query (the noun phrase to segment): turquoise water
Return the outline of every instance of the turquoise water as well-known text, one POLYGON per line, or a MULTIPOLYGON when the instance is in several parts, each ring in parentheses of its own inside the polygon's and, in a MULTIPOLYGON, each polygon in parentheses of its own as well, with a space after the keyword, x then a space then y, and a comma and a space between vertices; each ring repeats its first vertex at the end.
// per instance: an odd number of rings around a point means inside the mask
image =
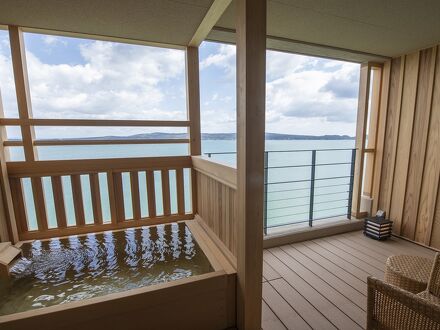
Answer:
MULTIPOLYGON (((270 151, 268 155, 268 168, 267 219, 269 227, 308 221, 309 216, 310 200, 311 152, 297 150, 326 149, 350 149, 354 147, 354 140, 268 140, 266 144, 266 150, 270 151)), ((316 155, 316 174, 314 208, 314 219, 318 219, 346 214, 348 201, 348 187, 350 171, 350 164, 341 164, 351 162, 351 150, 339 150, 337 151, 318 151, 316 155), (323 165, 323 164, 339 163, 334 165, 323 165), (339 177, 335 179, 325 179, 325 178, 339 177)), ((38 147, 39 160, 47 160, 128 157, 167 156, 188 155, 188 147, 185 143, 173 145, 125 145, 38 147)), ((231 152, 236 151, 236 141, 228 140, 203 140, 202 145, 202 153, 231 152)), ((49 228, 57 227, 50 178, 46 177, 42 181, 46 200, 49 228)), ((75 220, 70 177, 62 177, 68 225, 73 225, 75 220)), ((37 229, 30 179, 23 179, 29 226, 30 229, 37 229)), ((81 175, 86 223, 93 223, 93 217, 88 176, 81 175)), ((130 182, 129 173, 123 173, 123 183, 125 214, 127 219, 132 218, 130 182)), ((104 221, 110 221, 110 216, 105 173, 99 173, 104 221)), ((148 217, 145 172, 139 172, 141 211, 141 217, 148 217)), ((185 211, 191 213, 190 173, 187 169, 184 174, 185 186, 185 211)), ((161 181, 160 172, 155 172, 156 190, 156 206, 158 215, 163 214, 161 195, 161 181)), ((170 172, 171 212, 177 212, 175 170, 170 172)), ((212 155, 212 159, 223 161, 235 166, 235 154, 212 155)), ((23 160, 22 150, 16 147, 11 149, 11 160, 23 160)))

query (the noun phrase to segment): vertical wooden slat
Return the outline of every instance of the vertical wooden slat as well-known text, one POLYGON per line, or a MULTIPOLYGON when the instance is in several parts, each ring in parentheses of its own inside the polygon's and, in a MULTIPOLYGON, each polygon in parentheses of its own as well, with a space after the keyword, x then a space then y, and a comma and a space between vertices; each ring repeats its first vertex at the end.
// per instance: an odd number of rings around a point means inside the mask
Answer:
POLYGON ((418 217, 419 199, 420 197, 424 166, 428 135, 430 116, 431 118, 431 104, 432 100, 436 57, 435 48, 431 48, 420 52, 420 65, 417 86, 416 102, 414 119, 412 129, 412 137, 407 180, 407 184, 404 202, 402 218, 402 235, 414 241, 418 217))
POLYGON ((176 169, 176 176, 177 198, 178 214, 181 215, 185 214, 185 206, 184 185, 184 175, 183 168, 178 168, 180 169, 176 169))
MULTIPOLYGON (((437 200, 437 196, 440 195, 439 191, 440 177, 440 154, 439 150, 440 140, 440 50, 436 46, 436 57, 435 74, 432 99, 431 108, 431 116, 429 125, 427 145, 421 190, 419 199, 420 201, 418 213, 418 222, 416 232, 416 240, 427 245, 433 244, 432 238, 435 242, 434 247, 440 248, 440 237, 435 236, 433 230, 433 226, 435 222, 436 206, 437 203, 437 213, 440 213, 440 204, 437 200)), ((440 236, 437 230, 437 236, 440 236)))
POLYGON ((263 219, 264 165, 265 115, 266 59, 266 0, 237 0, 236 5, 237 86, 237 187, 238 213, 237 240, 238 244, 237 255, 237 329, 261 329, 262 287, 263 219))
POLYGON ((31 180, 32 190, 35 208, 36 218, 37 218, 38 230, 43 231, 47 230, 48 228, 47 218, 46 205, 45 201, 43 188, 42 183, 42 177, 32 177, 31 180))
POLYGON ((403 87, 403 80, 405 68, 405 55, 400 58, 392 59, 390 86, 389 97, 384 144, 384 152, 381 179, 381 192, 379 198, 379 208, 386 211, 389 218, 393 185, 394 169, 395 165, 399 127, 401 108, 401 102, 403 87))
POLYGON ((139 183, 138 172, 136 171, 131 171, 130 173, 131 193, 132 202, 133 216, 134 219, 140 219, 141 217, 140 198, 139 187, 139 183))
POLYGON ((387 121, 387 115, 390 85, 391 61, 386 61, 382 69, 381 86, 379 113, 377 124, 377 131, 375 153, 372 197, 373 197, 372 214, 376 214, 379 208, 379 203, 381 191, 380 187, 381 187, 382 170, 384 153, 385 138, 387 121))
POLYGON ((116 210, 116 212, 117 222, 121 222, 125 221, 125 214, 124 199, 123 190, 122 177, 122 173, 118 172, 113 172, 113 181, 114 195, 114 199, 116 210))
MULTIPOLYGON (((18 109, 20 119, 27 119, 32 118, 32 111, 30 94, 27 70, 26 59, 23 36, 22 31, 16 26, 9 26, 9 34, 11 50, 11 55, 14 75, 18 109)), ((34 128, 31 126, 21 125, 21 130, 24 152, 26 161, 33 161, 38 159, 37 150, 34 148, 33 143, 35 136, 34 128)))
POLYGON ((91 191, 91 196, 93 213, 94 221, 95 224, 102 224, 103 222, 102 211, 101 196, 100 192, 99 175, 98 173, 91 173, 89 176, 90 187, 91 191))
POLYGON ((409 159, 411 151, 412 130, 414 119, 417 90, 417 85, 419 69, 419 52, 417 52, 406 56, 405 70, 402 97, 398 139, 393 181, 393 185, 390 212, 390 219, 394 221, 393 226, 393 231, 398 234, 401 234, 403 211, 409 165, 409 159))
POLYGON ((169 175, 169 170, 165 169, 166 170, 161 170, 162 191, 163 202, 163 206, 164 216, 170 215, 171 214, 170 201, 170 196, 169 175))
POLYGON ((116 204, 115 195, 115 191, 113 175, 114 175, 112 171, 108 171, 107 174, 107 182, 109 199, 109 203, 111 218, 111 222, 115 225, 118 221, 118 217, 116 204))
POLYGON ((83 199, 82 191, 81 176, 79 175, 71 175, 72 194, 75 213, 76 224, 77 226, 81 226, 85 225, 85 217, 83 199))
POLYGON ((149 217, 151 218, 155 218, 156 216, 156 207, 155 188, 154 171, 146 171, 146 185, 147 189, 148 205, 148 209, 149 217))
POLYGON ((360 71, 359 96, 358 103, 357 123, 356 132, 356 150, 355 171, 353 185, 352 214, 356 217, 360 216, 361 193, 364 167, 364 155, 366 135, 368 112, 370 81, 371 70, 369 64, 362 64, 360 71))
POLYGON ((67 227, 66 210, 65 212, 64 194, 63 187, 61 177, 59 176, 52 176, 51 179, 52 188, 56 215, 57 227, 59 228, 63 228, 67 227))
POLYGON ((17 228, 20 234, 28 231, 28 227, 26 210, 25 201, 23 193, 22 179, 18 178, 12 178, 9 180, 10 184, 11 192, 15 217, 17 225, 17 228))
MULTIPOLYGON (((437 194, 437 199, 435 204, 434 202, 434 212, 433 221, 431 228, 429 232, 429 238, 430 240, 428 244, 435 248, 440 249, 440 192, 438 189, 437 194)), ((437 186, 440 185, 440 179, 437 183, 437 186)))

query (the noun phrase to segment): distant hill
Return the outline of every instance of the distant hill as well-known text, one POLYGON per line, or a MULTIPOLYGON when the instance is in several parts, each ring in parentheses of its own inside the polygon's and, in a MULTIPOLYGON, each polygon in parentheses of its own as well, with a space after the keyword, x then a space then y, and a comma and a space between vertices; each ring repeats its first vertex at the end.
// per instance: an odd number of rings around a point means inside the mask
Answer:
MULTIPOLYGON (((319 136, 311 135, 296 135, 286 134, 270 133, 266 133, 266 140, 352 140, 356 139, 347 135, 323 135, 319 136)), ((127 136, 105 136, 89 138, 81 138, 81 140, 90 139, 97 139, 101 140, 110 139, 183 139, 189 136, 185 133, 168 133, 156 132, 154 133, 146 133, 127 136)), ((202 133, 202 140, 236 140, 236 134, 234 133, 202 133)))

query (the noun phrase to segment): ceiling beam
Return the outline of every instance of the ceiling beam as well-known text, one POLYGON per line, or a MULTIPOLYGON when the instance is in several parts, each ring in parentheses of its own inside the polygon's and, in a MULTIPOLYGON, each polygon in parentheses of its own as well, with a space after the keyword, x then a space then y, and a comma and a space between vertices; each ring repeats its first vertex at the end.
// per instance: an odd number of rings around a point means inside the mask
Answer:
MULTIPOLYGON (((267 39, 266 46, 268 50, 278 51, 309 56, 314 56, 323 58, 353 62, 358 63, 373 62, 382 63, 390 59, 389 57, 381 55, 374 54, 348 49, 313 43, 302 41, 279 37, 271 35, 267 35, 267 39)), ((214 26, 206 39, 211 41, 235 44, 235 30, 231 29, 214 26)))
POLYGON ((214 0, 211 6, 208 10, 205 16, 196 31, 188 45, 188 46, 193 47, 198 47, 201 43, 207 37, 211 30, 228 7, 232 0, 214 0))

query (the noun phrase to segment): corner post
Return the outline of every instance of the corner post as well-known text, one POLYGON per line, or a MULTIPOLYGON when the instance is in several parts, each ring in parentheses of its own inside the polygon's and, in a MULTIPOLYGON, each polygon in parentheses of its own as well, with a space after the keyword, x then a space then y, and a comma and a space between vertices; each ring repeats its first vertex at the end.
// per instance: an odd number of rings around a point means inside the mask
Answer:
MULTIPOLYGON (((189 136, 190 140, 189 151, 191 156, 196 156, 201 155, 201 141, 200 108, 199 72, 199 51, 198 47, 186 47, 186 80, 187 102, 187 109, 189 124, 189 136)), ((197 214, 197 186, 196 171, 192 169, 191 172, 192 207, 192 213, 197 214)))
POLYGON ((364 165, 364 159, 366 143, 367 125, 369 105, 370 84, 371 72, 371 67, 370 63, 361 64, 360 75, 358 107, 356 133, 356 145, 355 143, 356 151, 354 176, 352 204, 352 215, 356 218, 360 218, 361 214, 360 210, 361 200, 364 165))
POLYGON ((265 111, 266 24, 266 0, 237 0, 236 5, 236 25, 237 63, 237 198, 238 202, 237 223, 237 274, 238 278, 237 289, 237 329, 261 329, 262 285, 263 227, 264 177, 265 111))

